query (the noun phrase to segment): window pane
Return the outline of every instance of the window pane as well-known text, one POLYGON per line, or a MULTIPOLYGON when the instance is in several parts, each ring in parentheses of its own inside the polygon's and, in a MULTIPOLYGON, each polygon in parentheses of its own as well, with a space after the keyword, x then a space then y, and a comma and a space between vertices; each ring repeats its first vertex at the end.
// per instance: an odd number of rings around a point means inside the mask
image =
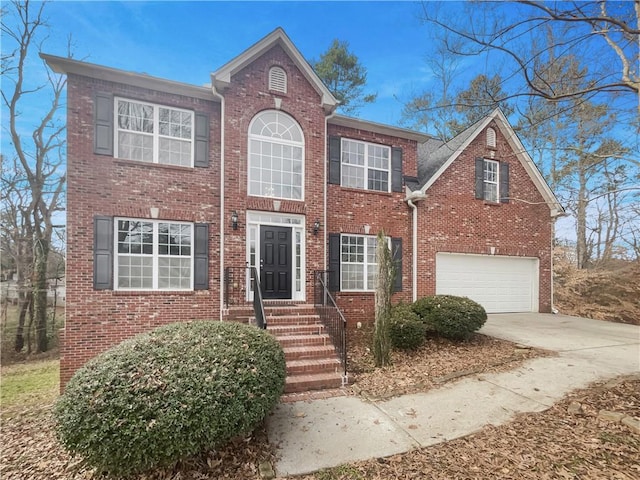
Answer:
POLYGON ((190 259, 163 257, 158 259, 158 288, 163 289, 171 288, 174 289, 183 289, 186 282, 190 282, 191 274, 190 263, 191 265, 190 259))
POLYGON ((148 135, 120 132, 118 138, 118 156, 125 159, 152 162, 153 160, 153 137, 148 135))
POLYGON ((364 265, 347 264, 342 266, 341 270, 342 282, 342 290, 364 290, 364 265))
POLYGON ((365 169, 362 167, 353 166, 349 165, 342 165, 342 186, 350 188, 359 188, 363 189, 365 186, 364 179, 364 175, 365 169))
POLYGON ((191 166, 191 141, 174 140, 166 138, 160 138, 159 147, 159 163, 174 165, 187 166, 191 166))
POLYGON ((368 145, 368 166, 372 168, 388 170, 389 168, 389 148, 377 145, 368 145))
POLYGON ((153 133, 153 106, 134 102, 120 100, 118 103, 118 127, 121 129, 134 131, 138 132, 153 133))
POLYGON ((368 172, 368 189, 371 190, 381 191, 388 192, 388 171, 372 170, 370 169, 368 172))
POLYGON ((118 255, 118 288, 132 288, 149 289, 153 287, 152 266, 152 257, 147 257, 118 255))

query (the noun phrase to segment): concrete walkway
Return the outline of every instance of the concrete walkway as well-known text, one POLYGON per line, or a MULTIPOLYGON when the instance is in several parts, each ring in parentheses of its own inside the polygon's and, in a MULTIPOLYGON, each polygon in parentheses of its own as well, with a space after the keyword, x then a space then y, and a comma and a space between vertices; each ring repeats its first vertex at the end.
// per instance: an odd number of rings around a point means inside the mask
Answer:
POLYGON ((357 397, 335 397, 330 399, 280 404, 267 421, 268 436, 277 453, 276 471, 279 476, 303 474, 353 461, 386 456, 442 442, 470 434, 489 424, 498 425, 508 422, 516 413, 544 411, 574 389, 587 386, 591 382, 640 371, 640 327, 558 315, 529 314, 490 315, 481 333, 536 347, 551 349, 559 353, 558 357, 533 359, 511 372, 476 375, 428 392, 402 396, 384 401, 368 402, 357 397))

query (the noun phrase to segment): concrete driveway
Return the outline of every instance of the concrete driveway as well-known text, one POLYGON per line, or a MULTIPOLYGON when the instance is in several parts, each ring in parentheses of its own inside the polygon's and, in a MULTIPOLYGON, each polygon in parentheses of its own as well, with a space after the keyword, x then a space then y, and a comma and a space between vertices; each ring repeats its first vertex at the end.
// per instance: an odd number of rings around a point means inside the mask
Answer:
POLYGON ((517 413, 544 411, 573 390, 587 386, 591 382, 640 372, 640 327, 558 315, 530 314, 492 314, 480 332, 522 344, 556 351, 559 355, 532 359, 512 371, 472 376, 427 392, 396 397, 389 400, 369 402, 354 396, 348 396, 278 405, 267 421, 268 436, 277 453, 276 471, 279 476, 303 474, 353 461, 385 456, 435 444, 470 434, 490 424, 499 425, 510 421, 517 413))
POLYGON ((562 315, 530 313, 518 314, 490 314, 486 324, 479 332, 525 345, 556 351, 562 357, 583 359, 608 368, 614 374, 634 373, 640 371, 640 327, 637 326, 562 315))

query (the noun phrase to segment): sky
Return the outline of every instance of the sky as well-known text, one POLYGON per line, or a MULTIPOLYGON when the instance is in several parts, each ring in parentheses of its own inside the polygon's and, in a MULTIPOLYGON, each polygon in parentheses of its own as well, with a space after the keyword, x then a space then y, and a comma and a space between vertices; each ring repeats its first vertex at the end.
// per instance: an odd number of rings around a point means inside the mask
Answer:
POLYGON ((282 27, 305 58, 311 62, 326 51, 334 39, 347 40, 350 49, 367 69, 369 90, 378 92, 377 102, 359 111, 360 118, 396 125, 400 119, 403 101, 413 92, 423 88, 430 78, 425 62, 428 40, 427 29, 418 19, 423 6, 415 2, 197 2, 176 1, 156 2, 83 2, 53 1, 46 9, 51 31, 43 50, 49 54, 67 56, 67 39, 71 34, 74 57, 93 63, 197 85, 209 83, 211 73, 278 27, 282 27))

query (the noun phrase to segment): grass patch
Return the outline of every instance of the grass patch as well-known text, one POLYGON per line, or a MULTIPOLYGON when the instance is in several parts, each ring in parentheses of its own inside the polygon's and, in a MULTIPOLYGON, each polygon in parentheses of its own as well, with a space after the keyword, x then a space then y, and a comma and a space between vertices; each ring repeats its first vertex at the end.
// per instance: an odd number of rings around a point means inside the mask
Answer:
POLYGON ((19 405, 32 404, 54 400, 58 394, 59 388, 59 360, 49 360, 43 361, 2 367, 1 379, 0 400, 3 410, 8 407, 19 405))

